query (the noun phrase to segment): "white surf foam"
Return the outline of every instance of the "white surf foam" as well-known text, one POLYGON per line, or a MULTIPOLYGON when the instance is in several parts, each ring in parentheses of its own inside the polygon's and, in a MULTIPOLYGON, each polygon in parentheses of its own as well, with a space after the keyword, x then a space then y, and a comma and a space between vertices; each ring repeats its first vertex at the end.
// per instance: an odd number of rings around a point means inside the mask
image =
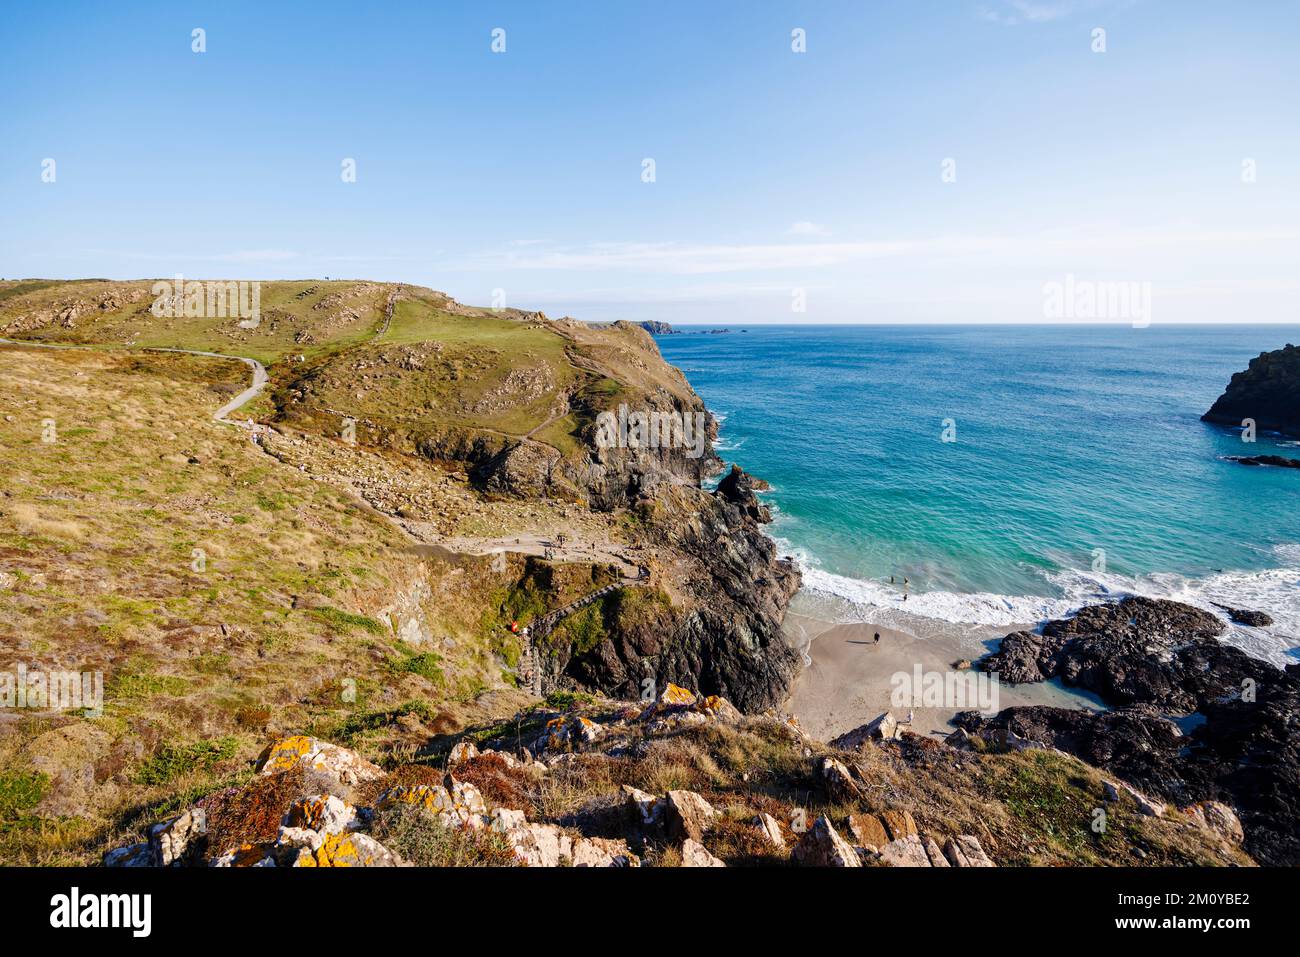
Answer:
POLYGON ((990 593, 962 593, 943 591, 911 592, 905 600, 902 591, 896 586, 877 581, 848 578, 813 567, 805 567, 804 572, 804 587, 843 599, 853 604, 886 608, 956 624, 1000 626, 1034 623, 1067 613, 1075 608, 1067 600, 1036 596, 1013 596, 990 593))
POLYGON ((1089 604, 1136 595, 1175 600, 1213 612, 1231 625, 1223 640, 1279 667, 1297 660, 1300 643, 1300 546, 1284 546, 1275 550, 1279 567, 1253 571, 1225 571, 1199 580, 1168 572, 1135 577, 1071 570, 1046 573, 1044 579, 1056 596, 1012 595, 942 591, 912 592, 905 601, 900 587, 881 581, 850 578, 825 571, 808 552, 778 538, 781 555, 792 555, 801 567, 806 594, 831 600, 818 603, 812 613, 840 621, 899 624, 923 638, 926 631, 961 632, 973 627, 1035 626, 1049 619, 1064 617, 1089 604), (1218 604, 1267 612, 1275 623, 1263 629, 1232 624, 1218 604), (916 628, 919 619, 931 620, 935 625, 916 628))

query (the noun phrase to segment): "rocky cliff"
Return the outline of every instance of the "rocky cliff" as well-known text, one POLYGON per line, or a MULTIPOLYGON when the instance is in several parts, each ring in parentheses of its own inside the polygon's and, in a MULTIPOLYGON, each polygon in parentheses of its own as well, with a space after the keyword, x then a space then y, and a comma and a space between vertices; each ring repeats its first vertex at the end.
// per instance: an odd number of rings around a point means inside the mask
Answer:
POLYGON ((776 715, 742 716, 728 701, 668 684, 651 701, 625 702, 559 695, 504 722, 439 740, 409 760, 377 765, 356 752, 311 736, 293 735, 268 741, 249 781, 210 793, 137 832, 141 839, 106 852, 108 866, 325 867, 357 866, 698 867, 754 866, 958 868, 1024 864, 1242 865, 1251 862, 1240 850, 1240 825, 1230 808, 1210 802, 1155 816, 1144 813, 1141 795, 1122 794, 1093 769, 1059 752, 1028 750, 978 753, 899 730, 829 746, 805 736, 793 720, 776 715), (1108 829, 1092 830, 1094 807, 1108 806, 1108 829))
POLYGON ((669 682, 682 683, 730 698, 745 712, 779 706, 797 672, 799 656, 786 642, 781 626, 785 608, 801 583, 798 571, 790 562, 778 559, 773 542, 762 532, 756 506, 730 497, 722 485, 712 495, 694 487, 663 488, 658 496, 643 503, 644 530, 658 563, 673 562, 666 574, 674 591, 674 602, 624 595, 610 601, 600 620, 607 625, 592 641, 572 640, 544 645, 544 660, 551 684, 561 688, 585 687, 631 697, 669 682))
POLYGON ((1215 615, 1177 602, 1131 597, 1119 602, 1086 608, 1071 618, 1049 622, 1039 633, 1019 632, 1004 637, 1000 650, 982 661, 981 667, 1012 683, 1059 679, 1095 693, 1117 710, 1100 714, 1044 707, 1011 708, 988 720, 968 712, 960 724, 972 733, 1009 732, 1021 739, 1061 748, 1159 798, 1184 804, 1213 799, 1235 805, 1245 827, 1245 849, 1263 863, 1295 865, 1300 861, 1300 664, 1280 670, 1218 640, 1225 627, 1215 615))
MULTIPOLYGON (((638 566, 651 574, 603 596, 582 615, 554 629, 539 652, 550 686, 636 694, 642 683, 675 681, 729 697, 745 710, 778 704, 795 672, 796 658, 781 636, 783 610, 800 583, 797 569, 779 560, 761 525, 768 518, 750 483, 708 494, 701 483, 723 466, 713 450, 718 425, 680 371, 665 362, 649 332, 635 323, 592 325, 533 312, 467 307, 434 290, 404 285, 340 281, 263 283, 261 321, 250 326, 235 316, 158 317, 151 313, 150 283, 16 283, 0 287, 0 329, 42 340, 207 350, 262 358, 271 376, 268 403, 254 413, 270 430, 261 446, 282 462, 355 492, 422 543, 480 554, 515 551, 513 545, 545 538, 541 559, 551 563, 617 561, 625 578, 638 566)), ((521 577, 506 598, 511 617, 528 620, 567 600, 521 577)), ((500 605, 499 589, 483 589, 483 604, 500 605)))
POLYGON ((1202 417, 1203 421, 1240 427, 1244 419, 1253 419, 1258 429, 1276 431, 1300 437, 1300 347, 1288 344, 1281 349, 1263 353, 1251 360, 1247 369, 1233 375, 1225 391, 1202 417))

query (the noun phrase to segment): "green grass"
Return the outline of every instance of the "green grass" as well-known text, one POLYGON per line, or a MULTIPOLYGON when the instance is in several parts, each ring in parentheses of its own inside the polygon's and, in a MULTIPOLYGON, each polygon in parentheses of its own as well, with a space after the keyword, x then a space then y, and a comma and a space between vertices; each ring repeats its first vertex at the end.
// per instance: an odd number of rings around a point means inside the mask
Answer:
POLYGON ((511 866, 516 864, 513 851, 505 836, 490 829, 451 828, 444 825, 431 815, 419 809, 399 805, 380 814, 374 828, 376 838, 410 862, 421 867, 511 866))
POLYGON ((445 677, 442 665, 443 659, 439 654, 431 653, 415 654, 403 660, 394 667, 398 672, 413 674, 423 677, 437 685, 443 685, 445 677))
POLYGON ((324 607, 312 610, 313 616, 341 630, 352 630, 359 629, 374 635, 386 634, 387 630, 381 623, 372 618, 363 615, 347 612, 331 607, 324 607))
POLYGON ((595 702, 595 696, 586 692, 570 691, 554 691, 545 696, 545 703, 548 707, 558 710, 567 710, 577 705, 589 705, 595 702))
MULTIPOLYGON (((1034 842, 1052 846, 1061 855, 1090 857, 1094 852, 1103 854, 1123 839, 1115 834, 1123 830, 1115 820, 1102 834, 1090 830, 1095 808, 1101 805, 1099 797, 1089 793, 1085 782, 1074 777, 1070 761, 1045 751, 1033 751, 1018 764, 1007 762, 993 764, 1006 772, 996 781, 995 794, 1034 842)), ((1107 805, 1107 811, 1114 817, 1117 810, 1116 805, 1107 805)))
POLYGON ((577 376, 566 351, 567 341, 550 329, 491 314, 485 310, 473 316, 454 315, 441 308, 441 300, 418 293, 398 302, 390 330, 373 344, 327 361, 318 375, 313 369, 311 404, 435 433, 448 428, 481 428, 513 437, 520 437, 550 419, 557 392, 567 389, 577 376), (366 383, 364 398, 358 399, 348 371, 358 354, 396 355, 394 347, 417 346, 436 342, 437 350, 426 355, 423 369, 409 371, 392 362, 366 383), (509 375, 520 369, 546 369, 551 388, 538 396, 511 398, 509 375), (336 388, 321 384, 336 375, 343 380, 336 388))
POLYGON ((63 342, 161 348, 189 349, 256 358, 268 367, 291 355, 315 356, 368 341, 380 327, 389 287, 380 286, 347 300, 360 314, 357 320, 331 322, 329 317, 340 310, 313 308, 331 294, 347 294, 357 286, 356 282, 315 280, 262 282, 260 292, 261 321, 256 329, 239 329, 237 317, 154 317, 150 312, 153 281, 122 283, 106 288, 102 281, 77 280, 65 282, 31 281, 0 289, 0 321, 46 308, 55 302, 79 297, 93 302, 111 288, 145 290, 146 297, 121 309, 99 312, 68 329, 55 322, 36 331, 34 339, 63 342), (297 341, 299 333, 309 330, 315 342, 297 341))
POLYGON ((176 696, 184 694, 189 686, 189 682, 184 678, 178 676, 142 673, 128 673, 111 680, 107 690, 108 697, 116 699, 144 699, 159 695, 171 695, 176 696))
POLYGON ((609 596, 601 599, 562 620, 545 640, 551 646, 567 643, 575 654, 580 654, 591 650, 607 639, 609 635, 605 614, 609 596))
POLYGON ((327 723, 313 728, 308 732, 336 743, 354 746, 370 732, 387 729, 404 716, 412 716, 427 724, 432 722, 438 717, 439 711, 428 702, 418 699, 403 702, 395 708, 360 711, 346 717, 340 721, 327 723))
POLYGON ((49 777, 43 773, 16 771, 0 773, 0 823, 4 822, 39 803, 49 786, 49 777))
POLYGON ((218 762, 231 758, 234 754, 238 743, 236 738, 228 736, 215 740, 201 741, 185 745, 165 745, 136 771, 135 782, 144 785, 162 785, 190 772, 208 770, 218 762))
POLYGON ((61 281, 43 280, 27 280, 18 282, 6 288, 0 289, 0 307, 11 300, 36 292, 61 285, 61 281))

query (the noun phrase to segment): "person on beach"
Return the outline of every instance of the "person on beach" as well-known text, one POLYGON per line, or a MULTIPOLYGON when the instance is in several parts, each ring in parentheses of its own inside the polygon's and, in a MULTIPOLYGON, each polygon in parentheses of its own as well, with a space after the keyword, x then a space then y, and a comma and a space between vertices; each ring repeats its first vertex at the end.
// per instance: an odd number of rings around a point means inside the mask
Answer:
POLYGON ((881 636, 879 632, 874 633, 874 644, 878 646, 881 640, 881 636))

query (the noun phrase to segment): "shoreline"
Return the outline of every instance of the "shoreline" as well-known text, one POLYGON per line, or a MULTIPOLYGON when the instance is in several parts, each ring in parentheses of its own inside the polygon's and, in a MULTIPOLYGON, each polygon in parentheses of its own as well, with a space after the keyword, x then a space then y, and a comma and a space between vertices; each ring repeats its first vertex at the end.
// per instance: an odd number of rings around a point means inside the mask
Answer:
MULTIPOLYGON (((978 707, 974 701, 955 706, 899 708, 891 703, 892 677, 899 672, 912 675, 918 666, 923 673, 952 673, 954 661, 979 657, 984 651, 973 651, 974 644, 996 643, 1006 633, 1036 627, 1030 624, 999 629, 996 638, 959 637, 941 634, 921 637, 899 627, 867 623, 834 623, 799 612, 787 612, 784 629, 791 645, 804 654, 805 666, 791 685, 785 709, 796 716, 806 733, 826 741, 871 721, 886 711, 905 724, 908 710, 915 712, 911 730, 925 735, 943 737, 955 730, 951 720, 958 712, 978 707), (873 640, 876 632, 882 636, 879 645, 873 640)), ((1052 682, 1014 686, 998 683, 991 713, 1013 706, 1042 705, 1100 711, 1105 706, 1092 695, 1052 682)))

